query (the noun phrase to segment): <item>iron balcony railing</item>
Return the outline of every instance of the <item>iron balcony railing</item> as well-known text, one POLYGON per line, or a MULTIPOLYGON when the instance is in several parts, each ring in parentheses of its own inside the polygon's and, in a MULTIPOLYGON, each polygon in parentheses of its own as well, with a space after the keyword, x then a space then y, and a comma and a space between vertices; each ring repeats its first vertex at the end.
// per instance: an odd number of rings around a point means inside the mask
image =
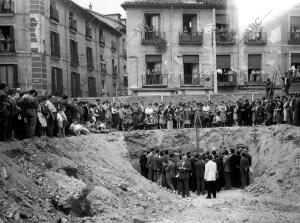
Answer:
POLYGON ((295 45, 300 45, 300 32, 291 32, 290 31, 289 36, 288 44, 295 45))
POLYGON ((267 36, 266 32, 255 32, 247 34, 246 34, 244 43, 247 45, 266 45, 267 43, 267 36))
POLYGON ((13 40, 14 41, 4 40, 0 40, 0 54, 5 54, 9 53, 7 54, 15 53, 15 41, 13 40))
POLYGON ((0 1, 0 14, 13 14, 14 12, 14 1, 12 0, 7 0, 5 1, 0 1))
POLYGON ((184 33, 179 33, 179 43, 183 45, 202 45, 203 43, 203 33, 201 32, 182 32, 184 33))
POLYGON ((146 74, 142 76, 142 83, 143 87, 167 87, 168 85, 168 74, 146 74))
POLYGON ((200 87, 204 87, 205 83, 204 84, 204 80, 201 79, 200 74, 195 75, 194 73, 194 75, 190 74, 186 74, 182 76, 180 76, 180 85, 183 86, 200 87))
POLYGON ((236 43, 235 38, 235 32, 223 31, 217 31, 216 34, 216 44, 221 45, 234 45, 236 43))
POLYGON ((154 40, 159 39, 165 39, 165 34, 164 32, 154 31, 146 31, 142 33, 141 42, 141 44, 146 45, 152 45, 154 40))
POLYGON ((237 84, 237 73, 233 72, 227 72, 229 73, 217 74, 218 87, 219 86, 236 86, 237 84))

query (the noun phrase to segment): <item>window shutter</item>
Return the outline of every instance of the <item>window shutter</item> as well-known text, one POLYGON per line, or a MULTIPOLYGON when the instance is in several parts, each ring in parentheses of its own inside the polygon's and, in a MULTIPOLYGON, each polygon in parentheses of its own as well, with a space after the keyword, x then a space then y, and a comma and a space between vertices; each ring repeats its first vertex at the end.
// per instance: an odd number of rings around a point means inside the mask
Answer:
POLYGON ((19 87, 18 78, 18 65, 13 65, 13 84, 14 88, 18 88, 19 87))
POLYGON ((200 64, 199 63, 199 56, 197 55, 184 55, 183 58, 183 63, 200 64))
POLYGON ((55 94, 56 92, 57 87, 56 86, 56 80, 55 69, 53 66, 51 70, 52 74, 52 94, 55 94))
POLYGON ((261 65, 262 55, 260 54, 254 54, 252 55, 248 55, 248 69, 261 69, 261 65))
POLYGON ((62 69, 58 69, 57 76, 57 86, 58 84, 57 89, 57 91, 60 96, 64 95, 63 94, 63 80, 62 73, 62 69))
POLYGON ((231 67, 230 59, 230 55, 217 55, 217 69, 221 68, 222 69, 230 69, 231 67))

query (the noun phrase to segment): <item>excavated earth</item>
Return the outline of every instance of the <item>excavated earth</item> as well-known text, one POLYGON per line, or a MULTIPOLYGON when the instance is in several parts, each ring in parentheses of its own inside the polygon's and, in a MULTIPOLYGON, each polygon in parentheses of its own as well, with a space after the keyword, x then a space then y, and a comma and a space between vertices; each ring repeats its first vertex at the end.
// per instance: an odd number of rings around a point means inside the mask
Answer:
POLYGON ((198 151, 218 150, 220 145, 224 144, 227 148, 235 148, 237 144, 244 144, 248 146, 253 157, 253 172, 254 182, 245 190, 237 190, 223 191, 217 195, 217 199, 208 201, 203 197, 198 197, 192 194, 191 200, 183 199, 145 179, 138 173, 138 159, 142 151, 152 149, 184 151, 197 151, 195 129, 176 130, 170 131, 164 130, 142 131, 73 137, 62 139, 34 139, 8 143, 0 143, 0 222, 100 222, 155 222, 166 223, 179 222, 281 222, 300 222, 300 128, 283 125, 279 126, 250 128, 220 128, 199 130, 198 135, 199 140, 198 151))

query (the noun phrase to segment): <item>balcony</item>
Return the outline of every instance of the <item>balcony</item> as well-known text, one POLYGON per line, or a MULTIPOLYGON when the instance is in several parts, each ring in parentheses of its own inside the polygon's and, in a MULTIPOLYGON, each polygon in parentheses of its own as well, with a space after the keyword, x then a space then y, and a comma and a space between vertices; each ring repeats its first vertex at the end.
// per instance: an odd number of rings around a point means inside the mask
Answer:
POLYGON ((189 32, 185 32, 183 33, 179 33, 179 44, 184 45, 202 45, 203 43, 203 33, 201 32, 195 32, 187 33, 189 32))
POLYGON ((142 78, 142 84, 143 88, 163 88, 168 86, 168 74, 152 74, 148 75, 143 75, 142 78))
POLYGON ((228 72, 230 73, 222 74, 218 74, 217 77, 218 83, 218 87, 233 87, 237 85, 237 74, 232 72, 233 73, 228 72))
POLYGON ((141 44, 144 45, 151 45, 155 44, 152 42, 157 39, 165 39, 165 34, 164 32, 152 31, 146 31, 148 32, 144 32, 142 33, 141 44))
POLYGON ((15 52, 15 41, 13 40, 14 41, 6 40, 0 40, 0 54, 5 54, 3 55, 10 54, 14 54, 15 52))
POLYGON ((56 22, 54 23, 59 23, 59 14, 58 10, 54 8, 51 6, 50 7, 50 20, 56 22))
POLYGON ((92 29, 90 27, 86 27, 86 32, 85 36, 87 40, 92 40, 92 29))
POLYGON ((218 31, 217 33, 216 31, 216 44, 219 45, 234 45, 236 43, 235 36, 235 32, 230 32, 226 31, 220 32, 222 31, 218 31))
POLYGON ((75 32, 76 34, 77 30, 77 20, 73 19, 70 19, 69 27, 71 32, 75 32))
POLYGON ((289 36, 288 44, 293 45, 300 45, 300 32, 291 32, 290 31, 289 36))
POLYGON ((252 86, 264 86, 265 84, 265 83, 262 79, 262 75, 260 71, 259 72, 255 72, 248 74, 250 73, 246 73, 246 78, 245 85, 252 86))
POLYGON ((267 43, 267 36, 266 32, 256 32, 252 33, 249 33, 249 34, 245 36, 245 41, 243 42, 247 45, 253 46, 266 45, 267 43))
POLYGON ((183 87, 203 87, 205 86, 204 82, 201 82, 201 78, 199 74, 195 76, 194 74, 194 76, 191 74, 185 74, 187 75, 180 76, 180 86, 183 87))
POLYGON ((0 1, 0 14, 14 14, 14 1, 12 0, 8 1, 4 1, 6 2, 0 1))

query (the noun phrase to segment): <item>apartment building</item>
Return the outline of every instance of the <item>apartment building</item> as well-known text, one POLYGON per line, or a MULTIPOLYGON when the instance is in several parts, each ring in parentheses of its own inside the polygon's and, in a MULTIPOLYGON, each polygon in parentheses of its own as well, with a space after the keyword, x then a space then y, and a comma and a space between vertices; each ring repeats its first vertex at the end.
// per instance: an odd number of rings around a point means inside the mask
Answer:
POLYGON ((123 67, 122 61, 112 59, 124 54, 120 50, 119 39, 123 36, 122 32, 93 15, 89 9, 85 9, 69 0, 6 0, 0 2, 0 38, 0 82, 6 83, 11 87, 18 87, 24 89, 28 89, 32 88, 37 89, 39 93, 44 94, 67 95, 73 97, 101 96, 103 95, 114 96, 123 95, 124 91, 123 82, 119 81, 123 78, 117 79, 113 77, 117 75, 123 75, 116 72, 116 67, 123 67))
MULTIPOLYGON (((129 92, 133 95, 147 95, 202 94, 216 92, 220 93, 244 91, 255 91, 264 90, 266 80, 273 77, 274 72, 279 69, 283 73, 292 65, 299 66, 299 36, 300 8, 296 7, 266 23, 264 22, 249 30, 239 30, 239 23, 238 12, 232 1, 228 0, 219 1, 215 0, 157 1, 158 0, 142 1, 126 1, 121 5, 127 11, 127 41, 129 84, 129 92)), ((276 81, 280 85, 279 76, 276 81)), ((259 19, 253 22, 260 23, 259 19)))

